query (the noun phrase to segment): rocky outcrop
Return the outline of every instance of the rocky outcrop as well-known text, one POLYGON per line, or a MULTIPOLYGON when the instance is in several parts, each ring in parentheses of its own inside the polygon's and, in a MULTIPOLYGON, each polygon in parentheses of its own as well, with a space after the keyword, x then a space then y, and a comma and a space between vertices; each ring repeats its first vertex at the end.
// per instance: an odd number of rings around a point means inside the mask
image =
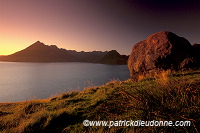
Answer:
POLYGON ((195 56, 195 59, 199 65, 200 63, 200 44, 194 44, 193 46, 192 44, 193 50, 193 52, 195 56))
POLYGON ((192 45, 192 46, 194 50, 193 49, 195 56, 196 54, 196 57, 200 59, 200 44, 196 44, 192 45))
POLYGON ((124 65, 122 64, 127 64, 128 56, 124 55, 120 55, 116 50, 112 50, 108 52, 102 59, 98 61, 98 63, 107 64, 114 64, 112 65, 116 64, 119 64, 124 65))
POLYGON ((132 51, 128 60, 128 67, 130 71, 130 76, 133 78, 140 74, 144 74, 149 72, 153 70, 156 71, 172 69, 173 70, 178 70, 188 68, 193 68, 198 66, 199 64, 194 56, 193 52, 193 48, 189 41, 182 37, 180 37, 175 34, 171 32, 166 31, 162 31, 154 34, 148 37, 146 40, 139 42, 133 46, 132 51))

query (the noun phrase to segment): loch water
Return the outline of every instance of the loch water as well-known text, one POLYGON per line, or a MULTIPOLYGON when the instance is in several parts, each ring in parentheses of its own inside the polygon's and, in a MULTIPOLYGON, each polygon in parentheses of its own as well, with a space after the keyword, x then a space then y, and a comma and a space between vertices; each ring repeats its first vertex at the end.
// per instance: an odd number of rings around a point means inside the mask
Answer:
POLYGON ((30 63, 8 62, 0 62, 0 102, 14 102, 30 100, 35 99, 43 99, 48 98, 63 92, 69 92, 75 90, 81 91, 85 88, 92 86, 97 86, 102 85, 110 81, 115 80, 121 80, 121 81, 129 79, 129 71, 126 65, 112 65, 89 63, 74 62, 54 63, 30 63))

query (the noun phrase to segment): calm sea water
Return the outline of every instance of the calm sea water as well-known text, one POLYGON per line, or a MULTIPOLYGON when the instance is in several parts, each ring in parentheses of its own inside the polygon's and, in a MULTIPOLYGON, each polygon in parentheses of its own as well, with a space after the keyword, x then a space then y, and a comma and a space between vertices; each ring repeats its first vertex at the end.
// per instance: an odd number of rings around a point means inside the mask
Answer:
POLYGON ((71 63, 26 63, 4 62, 0 62, 0 102, 13 102, 29 100, 34 99, 44 99, 64 91, 69 92, 73 90, 83 90, 85 87, 102 85, 114 79, 125 80, 129 78, 129 71, 126 65, 110 65, 87 63, 81 63, 77 62, 71 63))

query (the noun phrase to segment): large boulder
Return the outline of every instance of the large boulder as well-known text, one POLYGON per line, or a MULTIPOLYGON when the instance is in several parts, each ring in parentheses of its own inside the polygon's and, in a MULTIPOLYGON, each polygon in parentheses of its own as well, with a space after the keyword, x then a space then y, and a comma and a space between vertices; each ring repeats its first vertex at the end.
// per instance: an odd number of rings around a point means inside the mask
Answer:
POLYGON ((193 49, 193 54, 194 52, 195 59, 199 67, 200 65, 200 44, 196 44, 192 45, 193 49))
POLYGON ((200 44, 196 44, 192 45, 193 48, 194 49, 194 53, 196 58, 200 59, 200 44))
POLYGON ((196 66, 193 53, 193 48, 189 41, 182 37, 180 37, 175 34, 171 32, 166 31, 162 31, 157 33, 156 33, 148 37, 146 40, 139 42, 133 46, 132 51, 128 60, 128 65, 130 72, 130 76, 133 78, 139 74, 143 74, 153 70, 157 71, 170 69, 177 70, 185 68, 191 68, 196 66))

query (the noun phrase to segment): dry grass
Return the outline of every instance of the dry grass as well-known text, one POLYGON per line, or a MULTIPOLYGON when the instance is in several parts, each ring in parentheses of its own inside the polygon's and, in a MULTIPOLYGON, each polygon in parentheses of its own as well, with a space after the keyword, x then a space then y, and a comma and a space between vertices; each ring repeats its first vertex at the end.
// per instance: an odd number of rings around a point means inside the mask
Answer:
POLYGON ((63 92, 60 94, 58 95, 57 93, 57 96, 52 96, 54 97, 50 98, 50 101, 60 100, 72 98, 79 94, 79 91, 73 91, 69 93, 67 92, 63 92))
POLYGON ((83 92, 81 93, 92 93, 96 92, 99 88, 100 87, 88 87, 90 88, 85 88, 83 92))
POLYGON ((50 99, 42 101, 43 100, 37 100, 15 103, 8 103, 0 104, 0 132, 7 133, 41 133, 39 132, 47 133, 52 132, 50 133, 87 132, 147 132, 145 133, 154 132, 196 132, 200 130, 199 124, 200 122, 200 71, 193 71, 176 73, 172 73, 169 71, 165 71, 152 77, 141 77, 141 81, 137 82, 130 80, 119 82, 121 81, 112 81, 103 86, 88 88, 81 92, 63 93, 50 99), (108 127, 84 127, 82 123, 84 119, 93 120, 169 120, 173 121, 180 120, 188 120, 192 121, 192 127, 113 127, 109 129, 108 127))
POLYGON ((171 71, 169 70, 165 70, 167 71, 163 71, 154 75, 154 79, 155 78, 157 83, 163 85, 167 85, 167 84, 169 81, 169 77, 171 73, 171 71))
POLYGON ((111 80, 110 82, 106 83, 106 86, 112 86, 120 83, 120 81, 118 80, 111 80))

